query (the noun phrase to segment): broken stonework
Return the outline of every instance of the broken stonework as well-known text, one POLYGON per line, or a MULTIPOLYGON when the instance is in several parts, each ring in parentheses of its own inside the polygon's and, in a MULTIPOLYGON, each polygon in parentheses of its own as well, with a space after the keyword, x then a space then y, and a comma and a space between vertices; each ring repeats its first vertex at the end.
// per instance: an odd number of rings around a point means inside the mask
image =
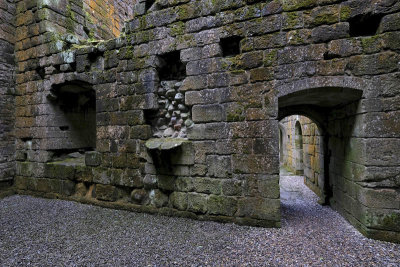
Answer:
POLYGON ((194 124, 191 120, 191 110, 184 104, 185 97, 184 92, 181 92, 180 88, 183 83, 176 81, 162 81, 157 93, 158 97, 159 111, 152 118, 153 137, 166 138, 187 138, 187 128, 192 126, 194 124))

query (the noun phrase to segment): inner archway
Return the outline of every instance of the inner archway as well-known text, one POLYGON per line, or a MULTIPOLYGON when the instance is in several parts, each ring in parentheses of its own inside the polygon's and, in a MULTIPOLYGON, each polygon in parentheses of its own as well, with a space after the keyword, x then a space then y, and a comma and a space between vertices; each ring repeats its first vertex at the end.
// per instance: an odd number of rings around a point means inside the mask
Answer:
MULTIPOLYGON (((299 115, 291 115, 283 119, 279 122, 280 128, 280 134, 284 130, 287 134, 286 142, 280 142, 280 166, 281 196, 282 200, 289 197, 287 191, 291 191, 291 194, 296 194, 296 190, 301 190, 294 187, 298 185, 292 186, 289 180, 293 180, 297 185, 299 180, 315 193, 319 197, 324 197, 324 172, 323 165, 324 155, 323 151, 321 131, 315 122, 311 119, 305 116, 299 115)), ((295 198, 293 195, 291 198, 295 198)))
POLYGON ((303 136, 301 126, 299 121, 296 121, 295 128, 295 134, 294 138, 295 146, 295 174, 301 175, 304 173, 303 166, 303 136))
POLYGON ((356 181, 351 181, 351 174, 346 166, 353 164, 354 150, 354 143, 360 141, 354 129, 355 121, 359 115, 358 110, 359 101, 362 97, 362 91, 348 88, 325 87, 300 90, 280 96, 278 100, 279 106, 278 116, 280 128, 284 128, 287 133, 287 141, 282 143, 283 155, 281 165, 284 170, 303 177, 305 185, 319 197, 318 203, 323 204, 329 204, 347 218, 353 205, 348 196, 351 187, 356 185, 356 181))

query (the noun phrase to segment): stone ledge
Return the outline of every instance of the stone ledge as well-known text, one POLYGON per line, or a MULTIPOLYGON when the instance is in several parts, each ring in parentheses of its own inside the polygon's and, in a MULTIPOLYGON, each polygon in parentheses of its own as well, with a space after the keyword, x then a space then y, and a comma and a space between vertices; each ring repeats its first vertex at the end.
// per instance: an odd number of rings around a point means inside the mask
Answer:
POLYGON ((191 143, 189 140, 180 138, 152 138, 154 139, 149 139, 145 144, 147 149, 152 150, 166 151, 171 150, 177 148, 181 146, 185 143, 191 143))

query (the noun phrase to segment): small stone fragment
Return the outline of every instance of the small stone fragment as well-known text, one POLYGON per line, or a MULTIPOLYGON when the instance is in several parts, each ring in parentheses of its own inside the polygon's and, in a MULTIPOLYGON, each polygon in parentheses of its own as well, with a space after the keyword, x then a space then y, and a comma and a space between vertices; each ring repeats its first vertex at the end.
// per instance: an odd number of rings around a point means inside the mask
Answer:
POLYGON ((167 128, 164 132, 164 137, 170 137, 174 134, 174 130, 171 128, 167 128))

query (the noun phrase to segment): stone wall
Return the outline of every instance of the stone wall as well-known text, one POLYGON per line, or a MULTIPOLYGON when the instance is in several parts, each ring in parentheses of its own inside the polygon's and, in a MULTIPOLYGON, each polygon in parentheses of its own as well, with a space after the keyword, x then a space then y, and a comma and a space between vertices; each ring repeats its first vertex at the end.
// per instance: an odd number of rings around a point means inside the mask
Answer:
POLYGON ((396 121, 398 117, 400 28, 397 23, 400 6, 396 1, 248 1, 184 1, 140 1, 133 9, 137 16, 125 25, 125 33, 118 38, 105 41, 86 42, 84 26, 66 13, 60 19, 51 11, 58 8, 20 0, 18 11, 26 21, 17 31, 17 55, 18 63, 17 86, 17 170, 16 185, 18 192, 50 197, 58 197, 111 207, 251 225, 280 226, 278 120, 293 114, 307 115, 329 133, 330 167, 326 189, 334 206, 366 235, 387 240, 399 241, 399 156, 398 142, 400 138, 396 121), (88 110, 96 110, 96 144, 87 148, 80 144, 87 129, 82 121, 74 128, 68 122, 64 104, 60 103, 60 94, 73 94, 78 104, 72 110, 85 117, 88 110), (355 162, 350 156, 361 158, 360 163, 347 169, 333 167, 355 162), (66 22, 74 20, 71 30, 62 25, 63 17, 66 22), (353 199, 347 200, 352 188, 359 190, 353 199), (339 184, 343 177, 350 177, 352 182, 339 184), (161 138, 169 128, 168 138, 161 138), (347 150, 338 150, 337 143, 347 150))
MULTIPOLYGON (((76 36, 75 38, 82 40, 94 41, 97 39, 109 39, 119 36, 124 26, 125 21, 131 19, 133 15, 133 3, 129 0, 70 0, 48 1, 28 1, 22 0, 18 2, 20 14, 24 13, 28 16, 24 19, 34 19, 36 23, 42 21, 40 25, 40 34, 47 33, 53 33, 53 39, 58 39, 67 34, 72 34, 76 36)), ((77 40, 69 40, 75 43, 77 40)))
POLYGON ((89 37, 92 37, 98 39, 108 39, 119 36, 124 26, 124 22, 127 20, 132 19, 133 15, 133 11, 135 0, 83 0, 83 9, 85 13, 85 18, 87 22, 87 26, 90 31, 89 37))
MULTIPOLYGON (((304 116, 295 115, 297 116, 288 116, 279 122, 283 127, 283 131, 286 135, 286 139, 281 141, 283 155, 281 159, 284 168, 286 168, 292 172, 304 175, 305 184, 319 196, 324 199, 325 190, 324 179, 325 181, 324 172, 323 139, 321 132, 316 124, 310 119, 304 116), (296 148, 296 139, 295 141, 296 131, 295 126, 297 121, 301 127, 302 139, 301 152, 295 157, 297 150, 296 148)), ((324 202, 326 200, 320 200, 324 202)))
MULTIPOLYGON (((382 239, 396 239, 397 233, 392 232, 399 230, 399 203, 400 198, 399 191, 398 143, 399 131, 397 119, 399 98, 386 92, 380 92, 386 96, 379 100, 375 98, 348 105, 330 114, 329 119, 329 151, 331 155, 329 163, 329 182, 331 186, 331 205, 347 218, 363 232, 367 232, 372 237, 382 239), (371 111, 366 113, 366 109, 371 111)), ((381 81, 386 83, 385 79, 381 81)))
POLYGON ((15 150, 14 141, 15 141, 13 132, 15 116, 14 111, 14 64, 15 24, 15 4, 13 0, 5 0, 0 3, 0 148, 0 191, 4 186, 8 186, 12 184, 15 173, 15 167, 14 158, 15 150))

